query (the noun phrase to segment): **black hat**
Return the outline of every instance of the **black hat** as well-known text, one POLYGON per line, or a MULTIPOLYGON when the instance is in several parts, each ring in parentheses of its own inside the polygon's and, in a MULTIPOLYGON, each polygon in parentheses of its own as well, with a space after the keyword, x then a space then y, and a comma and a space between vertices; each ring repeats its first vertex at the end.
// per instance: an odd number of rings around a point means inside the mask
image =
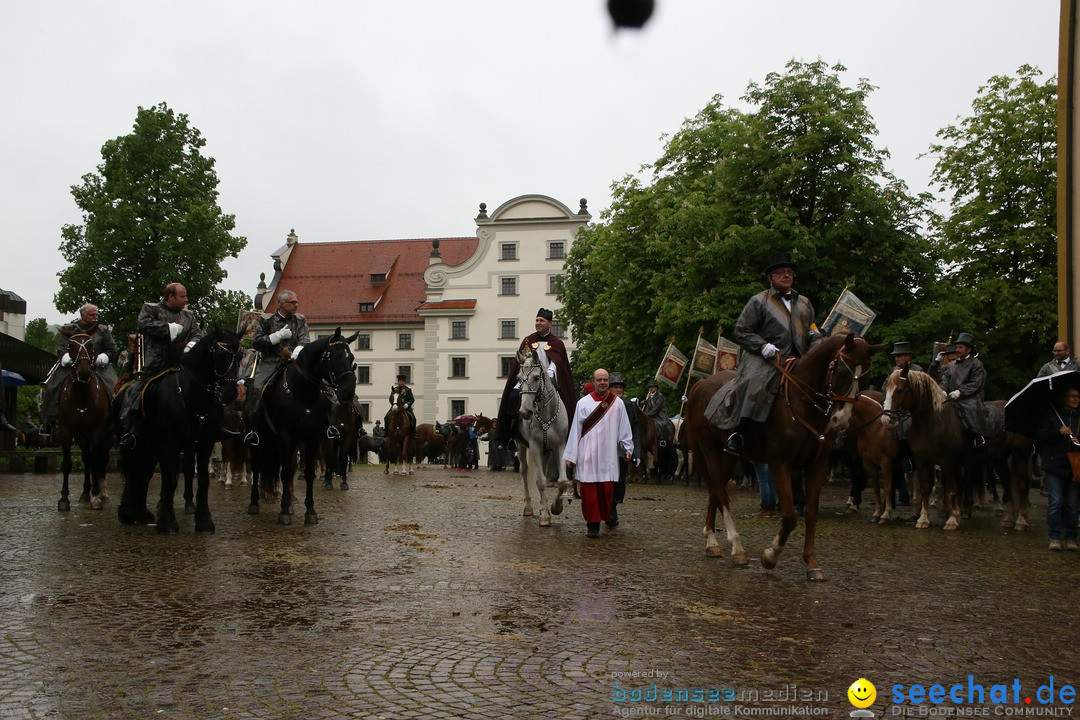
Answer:
POLYGON ((651 388, 652 387, 659 387, 657 379, 655 377, 651 379, 650 379, 648 383, 647 387, 651 388))
POLYGON ((620 386, 626 388, 626 383, 623 374, 619 372, 615 371, 610 373, 609 386, 620 386))
POLYGON ((957 337, 954 344, 962 344, 972 349, 976 348, 974 338, 970 333, 965 332, 961 332, 957 337))
POLYGON ((912 355, 914 354, 910 347, 910 343, 906 341, 895 342, 893 350, 891 353, 892 356, 903 355, 912 355))
POLYGON ((549 321, 549 322, 553 321, 553 313, 551 310, 541 307, 537 312, 536 317, 541 317, 549 321))
POLYGON ((406 380, 406 376, 403 374, 398 374, 397 376, 396 374, 396 379, 399 380, 403 381, 406 380))
POLYGON ((788 267, 795 271, 795 266, 791 259, 790 254, 786 252, 779 252, 773 254, 764 272, 766 276, 775 270, 782 267, 788 267))

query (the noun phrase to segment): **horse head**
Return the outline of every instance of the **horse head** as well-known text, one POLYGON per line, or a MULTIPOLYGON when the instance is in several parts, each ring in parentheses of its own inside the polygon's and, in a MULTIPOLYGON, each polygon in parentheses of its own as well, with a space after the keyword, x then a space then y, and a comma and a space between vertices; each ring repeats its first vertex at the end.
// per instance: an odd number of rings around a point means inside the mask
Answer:
POLYGON ((78 382, 89 383, 92 374, 95 357, 92 336, 79 332, 74 333, 61 331, 69 339, 68 356, 72 361, 71 372, 78 382))
POLYGON ((519 416, 526 421, 530 420, 540 403, 540 398, 544 396, 546 373, 535 350, 531 350, 527 353, 518 353, 519 367, 518 378, 520 394, 519 416))
POLYGON ((324 379, 335 389, 338 402, 342 404, 351 404, 354 396, 356 379, 355 372, 356 367, 351 349, 351 343, 355 341, 359 333, 346 337, 342 336, 339 326, 330 338, 320 360, 320 376, 324 379))
POLYGON ((858 401, 861 391, 861 383, 869 372, 872 354, 886 345, 871 345, 863 338, 852 333, 829 337, 817 345, 802 359, 811 377, 803 377, 812 386, 811 376, 822 378, 819 388, 819 401, 824 403, 823 410, 830 424, 837 429, 844 429, 850 422, 853 407, 858 401), (819 366, 825 364, 823 374, 819 366))
POLYGON ((919 371, 912 371, 909 367, 893 370, 885 382, 884 414, 881 421, 886 422, 886 415, 898 413, 909 413, 924 409, 930 409, 936 413, 943 409, 947 396, 942 388, 929 374, 919 371))
MULTIPOLYGON (((240 337, 237 333, 223 329, 216 329, 204 335, 188 352, 183 353, 180 365, 185 368, 204 385, 217 385, 226 380, 235 380, 238 374, 239 362, 243 352, 240 343, 240 337)), ((235 391, 235 382, 225 384, 231 386, 230 397, 222 399, 224 403, 232 402, 235 391)))

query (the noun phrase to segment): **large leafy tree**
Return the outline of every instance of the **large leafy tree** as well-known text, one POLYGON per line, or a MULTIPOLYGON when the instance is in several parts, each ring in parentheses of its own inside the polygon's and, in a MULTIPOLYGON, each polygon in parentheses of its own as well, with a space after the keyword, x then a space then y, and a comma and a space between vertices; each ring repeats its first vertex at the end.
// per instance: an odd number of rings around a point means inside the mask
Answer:
POLYGON ((179 281, 187 287, 193 310, 201 317, 212 310, 214 289, 227 276, 220 263, 227 257, 236 257, 246 244, 246 238, 232 235, 236 220, 218 207, 217 177, 213 158, 202 155, 205 142, 198 129, 191 126, 185 114, 178 114, 163 103, 150 108, 139 108, 132 133, 107 141, 102 148, 102 162, 95 172, 83 176, 81 185, 72 186, 72 194, 83 215, 83 223, 63 226, 60 251, 71 265, 59 273, 61 289, 54 298, 58 310, 73 312, 85 302, 94 302, 120 337, 134 329, 142 302, 158 298, 166 282, 179 281))
POLYGON ((886 170, 887 151, 874 146, 875 127, 865 101, 874 88, 862 79, 852 88, 840 81, 844 67, 791 61, 782 73, 771 73, 762 84, 751 83, 743 99, 756 110, 728 109, 719 95, 666 142, 660 159, 613 185, 613 204, 597 224, 582 231, 570 254, 559 297, 579 348, 574 365, 586 369, 601 365, 625 372, 632 383, 653 374, 670 336, 685 350, 692 350, 700 327, 711 342, 721 325, 729 334, 748 297, 764 287, 763 268, 774 251, 790 251, 798 266, 796 288, 816 302, 821 319, 846 285, 877 311, 883 326, 904 315, 933 277, 934 263, 920 229, 928 219, 927 198, 908 195, 905 185, 886 170))
POLYGON ((1041 80, 1041 70, 1024 64, 1014 76, 995 76, 980 88, 972 106, 972 114, 938 132, 941 142, 930 147, 937 160, 933 177, 949 200, 949 211, 934 228, 946 271, 941 297, 967 309, 969 324, 948 327, 974 333, 988 371, 987 397, 1007 397, 1025 384, 1046 359, 1057 334, 1056 290, 1057 84, 1055 79, 1041 80))

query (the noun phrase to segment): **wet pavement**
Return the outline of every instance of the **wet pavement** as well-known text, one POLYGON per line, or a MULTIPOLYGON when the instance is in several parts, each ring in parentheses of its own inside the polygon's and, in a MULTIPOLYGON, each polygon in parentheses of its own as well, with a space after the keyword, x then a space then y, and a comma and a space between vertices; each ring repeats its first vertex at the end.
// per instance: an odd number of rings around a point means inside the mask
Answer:
POLYGON ((522 515, 522 483, 512 472, 458 471, 424 467, 411 477, 386 476, 372 466, 356 466, 347 492, 315 488, 319 525, 278 525, 275 505, 247 515, 247 488, 212 486, 210 496, 217 533, 195 535, 191 516, 180 516, 180 535, 158 536, 151 527, 122 527, 116 517, 120 478, 109 474, 113 502, 99 513, 82 504, 58 513, 59 477, 0 474, 0 718, 502 718, 703 717, 848 717, 847 686, 863 676, 877 686, 876 717, 898 715, 890 700, 893 685, 975 683, 985 686, 1019 680, 1027 697, 1053 676, 1056 687, 1080 682, 1080 637, 1075 619, 1080 578, 1080 554, 1047 552, 1044 498, 1033 490, 1032 527, 1026 534, 1003 530, 985 505, 959 532, 917 531, 909 524, 870 525, 867 505, 860 515, 843 515, 844 487, 826 487, 817 549, 829 581, 817 585, 804 581, 801 524, 775 572, 763 570, 757 559, 780 521, 747 517, 758 505, 752 494, 739 492, 734 509, 752 565, 742 570, 704 553, 705 492, 691 485, 631 485, 618 528, 588 541, 577 501, 546 530, 522 515))

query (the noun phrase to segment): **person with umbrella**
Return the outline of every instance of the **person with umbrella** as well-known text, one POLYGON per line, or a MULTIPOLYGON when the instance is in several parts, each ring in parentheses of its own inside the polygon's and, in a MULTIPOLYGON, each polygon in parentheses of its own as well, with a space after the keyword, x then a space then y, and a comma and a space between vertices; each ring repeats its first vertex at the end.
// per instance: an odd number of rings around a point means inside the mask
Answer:
POLYGON ((1064 550, 1077 551, 1077 526, 1080 509, 1080 479, 1074 475, 1068 453, 1080 453, 1080 440, 1076 437, 1080 426, 1080 388, 1067 386, 1058 403, 1047 407, 1040 422, 1035 427, 1034 437, 1038 443, 1044 473, 1048 503, 1047 508, 1047 524, 1051 551, 1061 551, 1064 543, 1064 550))

